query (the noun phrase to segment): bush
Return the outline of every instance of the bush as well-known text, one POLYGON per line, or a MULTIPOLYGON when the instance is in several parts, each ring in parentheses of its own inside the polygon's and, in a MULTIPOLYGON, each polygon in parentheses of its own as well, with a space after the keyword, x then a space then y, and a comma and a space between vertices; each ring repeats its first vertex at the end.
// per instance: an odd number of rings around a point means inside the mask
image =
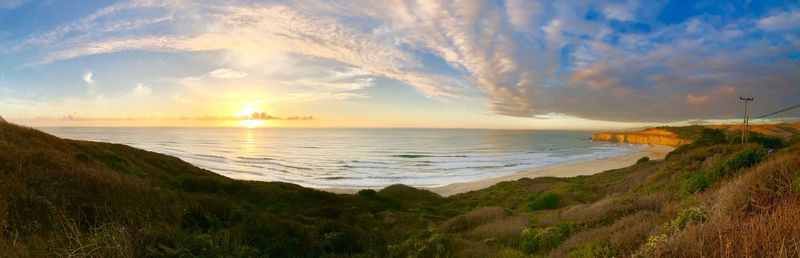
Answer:
POLYGON ((682 184, 682 188, 685 192, 692 193, 705 190, 720 179, 734 174, 743 168, 746 168, 754 165, 760 162, 766 157, 767 153, 763 148, 750 146, 745 148, 714 166, 708 168, 704 168, 689 174, 685 177, 682 184))
POLYGON ((443 198, 439 195, 428 190, 419 189, 404 185, 398 185, 389 186, 377 192, 379 194, 386 197, 389 197, 402 202, 404 204, 428 205, 435 204, 441 202, 443 198))
POLYGON ((696 224, 701 223, 706 220, 706 212, 702 208, 698 207, 688 207, 680 211, 675 219, 671 221, 670 225, 673 231, 680 231, 686 228, 687 226, 696 224))
POLYGON ((785 144, 784 140, 781 139, 776 137, 765 136, 760 134, 753 134, 748 138, 748 142, 756 143, 761 145, 765 148, 770 149, 778 149, 782 148, 786 145, 785 144))
POLYGON ((682 187, 683 191, 687 193, 693 193, 705 190, 713 183, 708 172, 702 170, 691 173, 684 179, 682 187))
POLYGON ((452 241, 448 235, 444 234, 434 234, 425 239, 411 238, 397 245, 392 245, 388 247, 388 257, 451 257, 453 256, 449 249, 452 244, 452 241))
POLYGON ((690 144, 682 145, 667 154, 666 159, 670 159, 677 155, 684 153, 696 148, 729 143, 729 142, 725 133, 723 130, 717 129, 703 128, 699 133, 694 142, 690 144))
POLYGON ((646 156, 644 157, 643 157, 637 160, 636 164, 639 164, 644 163, 650 161, 650 158, 646 156))
POLYGON ((767 153, 763 148, 757 147, 748 147, 734 154, 721 165, 715 168, 715 173, 719 176, 725 176, 730 175, 736 172, 740 169, 749 167, 754 165, 762 161, 766 157, 767 153))
POLYGON ((528 198, 528 203, 526 207, 526 211, 532 211, 550 209, 554 209, 558 207, 559 200, 560 200, 559 196, 555 193, 551 191, 547 191, 537 195, 533 195, 528 198))
POLYGON ((595 241, 583 245, 570 252, 569 256, 576 258, 583 258, 606 257, 614 257, 614 253, 612 249, 605 243, 597 241, 595 241))
POLYGON ((364 197, 371 198, 371 197, 375 197, 377 194, 377 192, 375 190, 371 189, 365 189, 357 192, 357 195, 364 197))
POLYGON ((723 130, 717 129, 703 128, 700 133, 700 136, 698 140, 693 143, 699 146, 708 146, 727 143, 726 135, 723 130))
POLYGON ((401 202, 396 199, 382 194, 374 190, 370 189, 365 189, 358 192, 357 191, 357 195, 364 198, 378 202, 382 204, 387 208, 393 210, 400 210, 403 206, 401 202))
POLYGON ((524 230, 521 235, 521 242, 520 247, 522 251, 528 254, 532 254, 547 251, 561 244, 572 232, 574 226, 570 223, 563 223, 551 227, 543 228, 529 228, 524 230))

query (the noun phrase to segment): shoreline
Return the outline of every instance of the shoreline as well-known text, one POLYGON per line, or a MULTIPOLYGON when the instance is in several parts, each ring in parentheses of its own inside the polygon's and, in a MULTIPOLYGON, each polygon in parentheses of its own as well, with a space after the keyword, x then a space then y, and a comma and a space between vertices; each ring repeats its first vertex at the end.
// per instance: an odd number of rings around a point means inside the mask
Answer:
MULTIPOLYGON (((628 153, 615 157, 584 161, 569 162, 555 165, 516 172, 509 175, 469 182, 457 183, 436 187, 415 187, 431 191, 445 197, 487 188, 504 181, 515 181, 522 178, 553 177, 571 177, 596 174, 605 171, 627 167, 635 164, 637 160, 645 156, 649 157, 652 160, 662 159, 671 151, 676 148, 673 147, 658 145, 648 145, 646 148, 636 149, 628 153)), ((327 192, 341 194, 354 194, 363 189, 339 188, 314 188, 314 189, 327 192)))

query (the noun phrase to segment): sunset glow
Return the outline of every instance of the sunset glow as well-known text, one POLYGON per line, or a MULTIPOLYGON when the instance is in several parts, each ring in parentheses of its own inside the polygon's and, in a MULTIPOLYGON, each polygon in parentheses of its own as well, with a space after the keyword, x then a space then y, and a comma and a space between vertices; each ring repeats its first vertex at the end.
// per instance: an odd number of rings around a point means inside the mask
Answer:
POLYGON ((0 257, 624 257, 783 257, 800 255, 800 194, 795 187, 800 176, 800 39, 800 0, 565 0, 0 0, 0 257))
MULTIPOLYGON (((800 100, 800 58, 800 6, 758 1, 738 9, 716 2, 693 5, 660 1, 651 5, 633 1, 588 3, 507 0, 458 2, 436 1, 255 2, 131 1, 78 3, 70 1, 12 1, 0 8, 0 110, 5 118, 29 125, 80 126, 243 126, 237 120, 256 112, 269 114, 282 127, 407 127, 557 129, 629 128, 660 124, 679 124, 739 121, 739 96, 755 97, 750 109, 757 114, 800 100)), ((780 114, 785 117, 798 116, 796 111, 780 114)))
POLYGON ((238 122, 242 127, 253 128, 261 127, 265 125, 264 121, 260 120, 242 120, 238 122))

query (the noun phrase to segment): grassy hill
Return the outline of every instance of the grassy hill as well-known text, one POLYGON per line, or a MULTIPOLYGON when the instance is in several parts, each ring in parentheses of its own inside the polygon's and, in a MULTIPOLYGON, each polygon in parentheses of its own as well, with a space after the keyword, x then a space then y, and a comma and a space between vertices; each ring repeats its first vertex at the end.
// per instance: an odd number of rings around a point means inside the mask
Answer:
MULTIPOLYGON (((723 135, 726 143, 741 143, 742 125, 694 125, 692 126, 665 126, 645 129, 640 131, 606 132, 596 133, 592 135, 592 140, 629 143, 662 145, 675 147, 691 143, 703 137, 702 133, 710 131, 703 129, 714 129, 713 132, 723 135)), ((778 147, 771 144, 777 143, 781 140, 789 138, 800 133, 800 122, 795 123, 765 124, 749 125, 748 130, 749 134, 748 141, 762 144, 769 148, 778 147)))
POLYGON ((355 195, 336 195, 285 183, 237 181, 192 166, 176 158, 120 145, 62 139, 31 129, 0 122, 0 253, 10 256, 171 257, 177 256, 232 257, 515 257, 544 256, 563 257, 654 256, 742 256, 775 257, 800 255, 800 176, 800 144, 797 138, 778 139, 777 150, 770 152, 760 144, 741 145, 729 144, 719 138, 723 131, 703 131, 693 144, 685 145, 660 161, 644 161, 630 167, 582 177, 525 179, 501 183, 486 189, 444 198, 430 192, 399 185, 378 191, 364 190, 355 195))

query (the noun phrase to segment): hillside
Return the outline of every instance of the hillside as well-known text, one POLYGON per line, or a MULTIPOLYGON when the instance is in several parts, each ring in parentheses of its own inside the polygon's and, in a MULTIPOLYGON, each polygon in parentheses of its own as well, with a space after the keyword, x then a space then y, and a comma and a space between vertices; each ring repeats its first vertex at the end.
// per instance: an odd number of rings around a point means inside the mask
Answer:
POLYGON ((634 166, 582 177, 525 179, 500 183, 489 188, 444 198, 430 192, 398 185, 378 191, 364 190, 355 195, 336 195, 284 183, 235 181, 195 167, 176 158, 114 144, 59 139, 33 129, 0 122, 0 253, 14 257, 43 256, 137 257, 161 256, 258 257, 605 257, 653 256, 709 257, 734 256, 776 257, 800 255, 800 212, 800 142, 797 137, 779 141, 779 150, 769 153, 760 144, 725 145, 722 131, 706 130, 694 142, 677 149, 662 161, 642 161, 634 166))
MULTIPOLYGON (((591 140, 602 141, 607 141, 623 143, 663 145, 675 147, 693 142, 699 138, 703 128, 718 129, 723 130, 732 142, 740 138, 742 125, 694 125, 696 126, 664 127, 650 128, 639 131, 611 132, 594 133, 591 140)), ((770 137, 787 138, 800 133, 800 122, 796 123, 768 124, 750 125, 748 128, 750 135, 758 140, 758 137, 770 137)))

